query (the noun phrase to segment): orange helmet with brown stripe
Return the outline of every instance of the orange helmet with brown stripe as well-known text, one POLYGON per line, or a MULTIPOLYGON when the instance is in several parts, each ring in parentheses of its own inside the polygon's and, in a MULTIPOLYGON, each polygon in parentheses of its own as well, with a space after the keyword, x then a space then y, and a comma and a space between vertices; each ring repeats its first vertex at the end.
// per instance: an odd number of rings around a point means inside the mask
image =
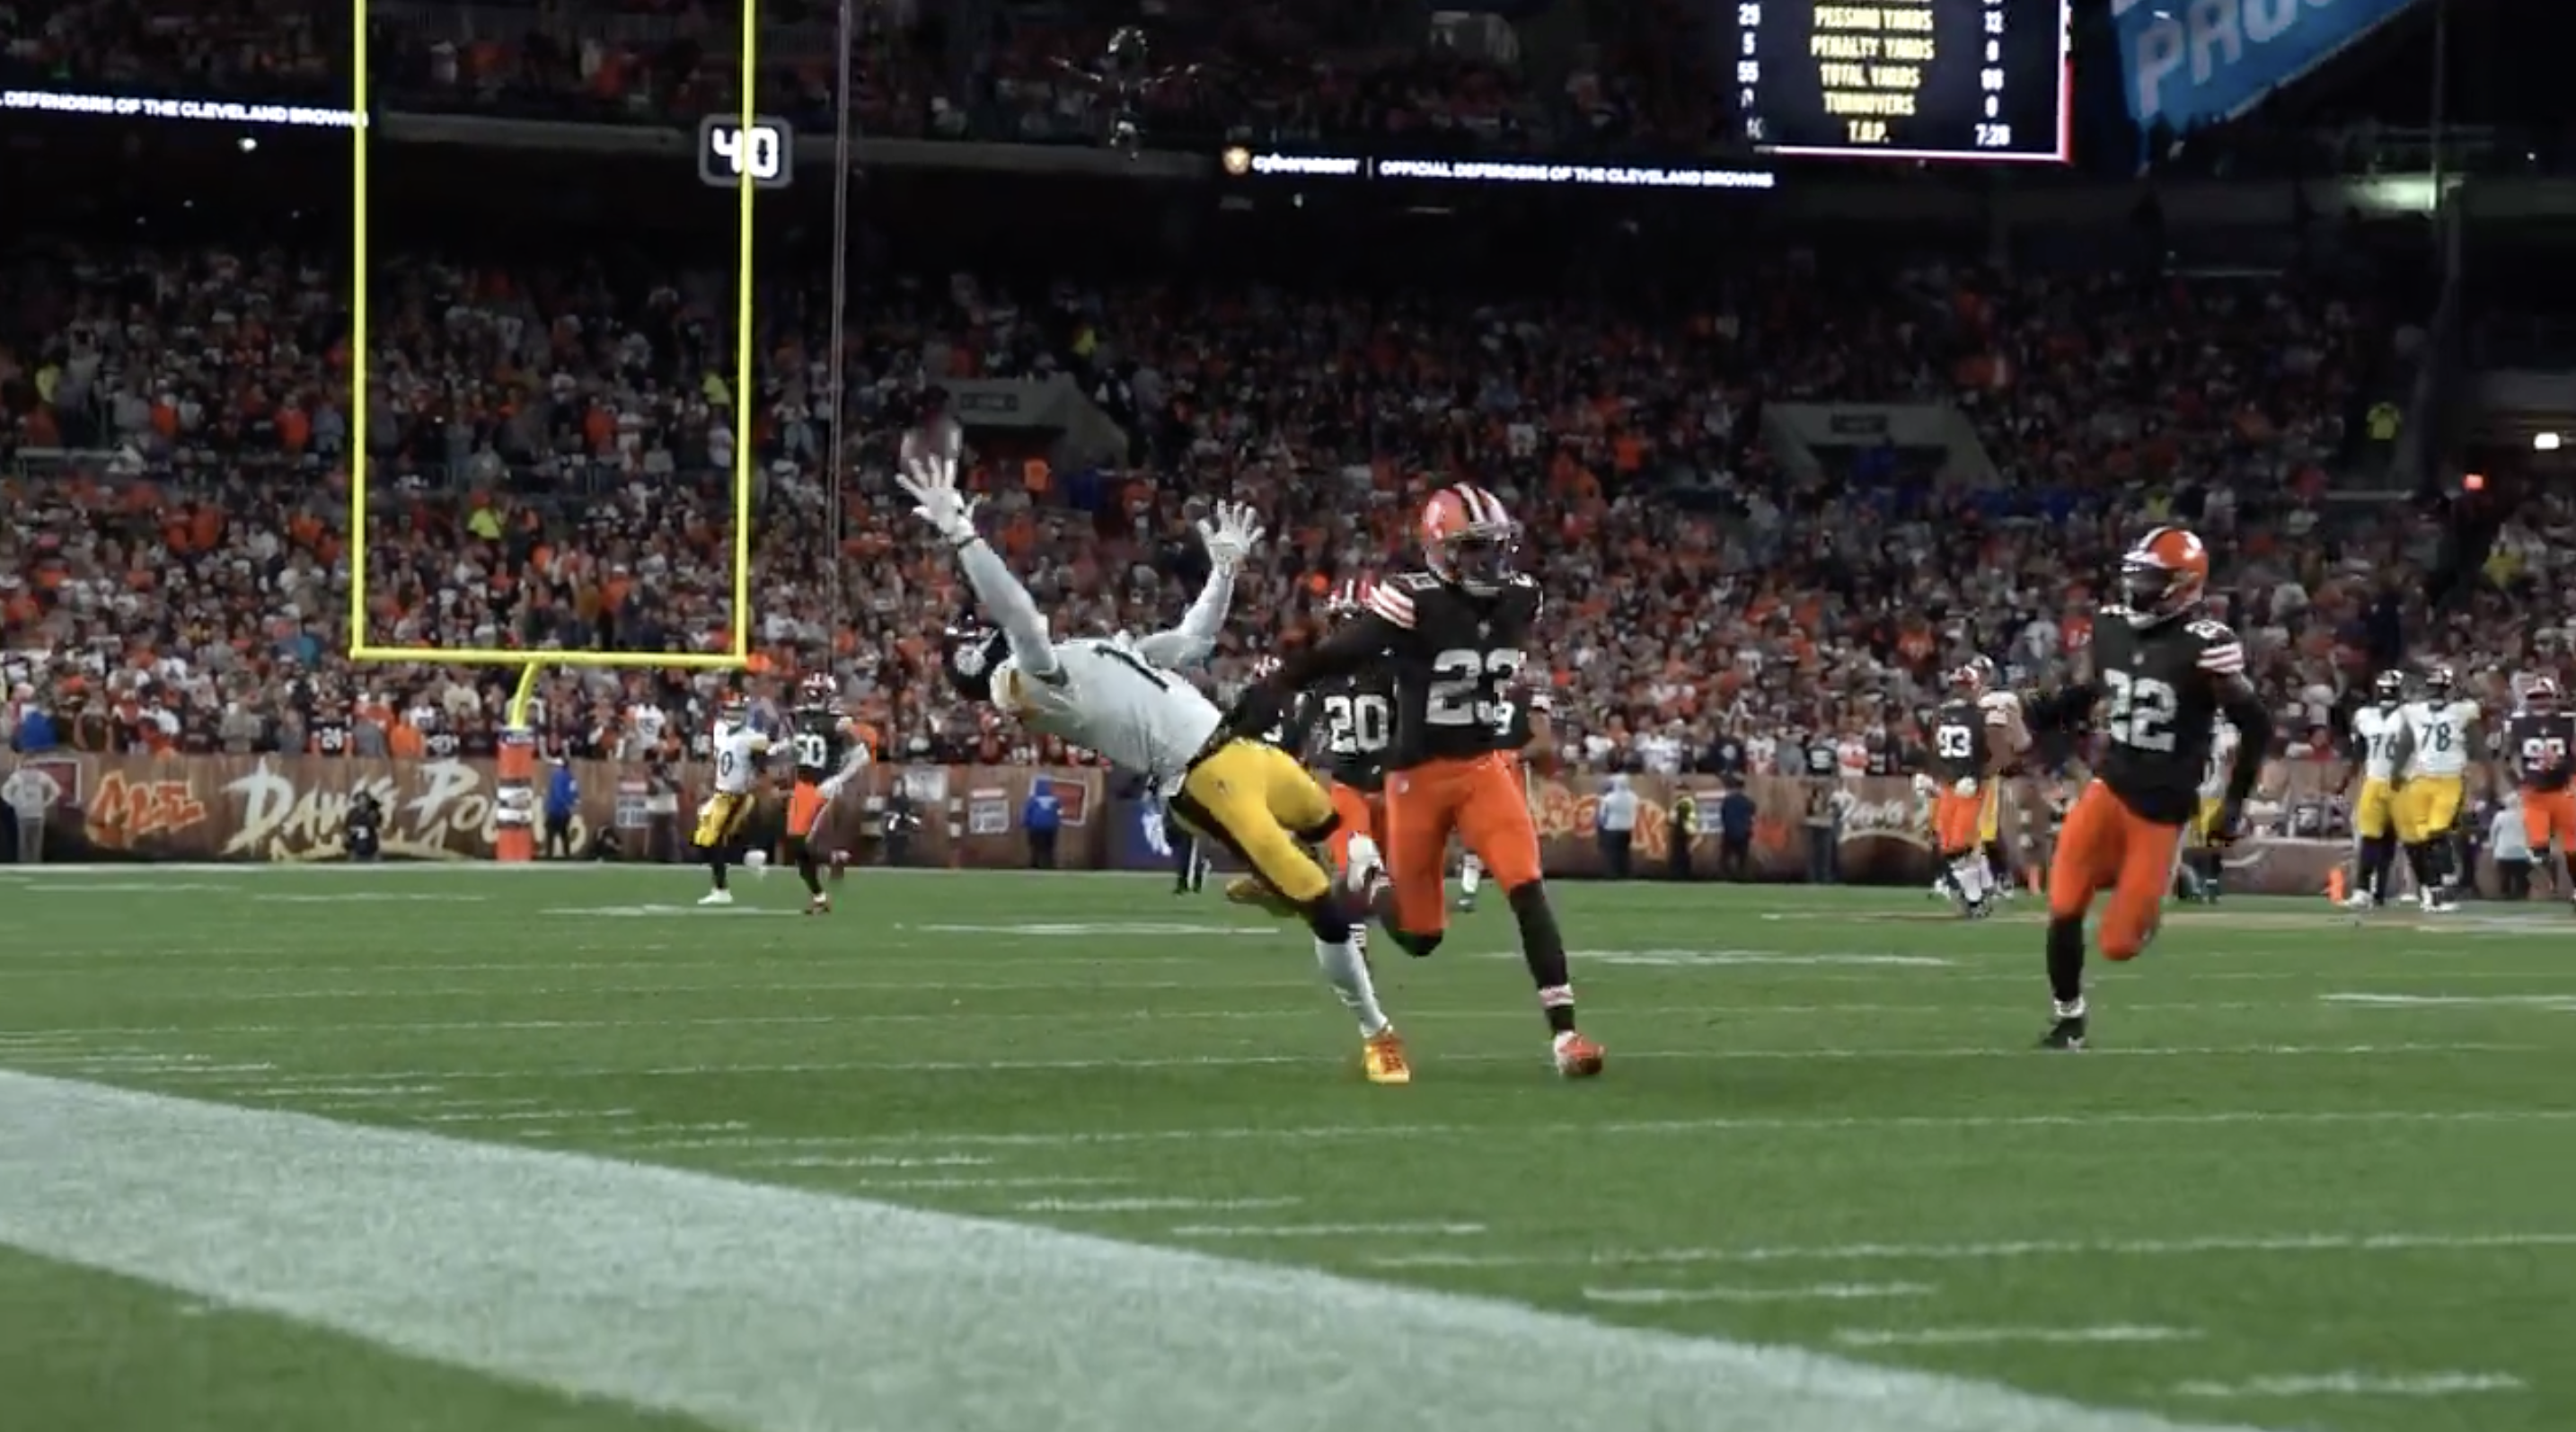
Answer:
POLYGON ((2205 596, 2210 566, 2207 547, 2192 531, 2176 526, 2159 526, 2142 538, 2123 556, 2122 588, 2126 605, 2140 625, 2154 624, 2180 616, 2196 608, 2205 596))
POLYGON ((1510 574, 1510 563, 1518 543, 1518 526, 1500 500, 1480 486, 1462 482, 1438 490, 1425 505, 1418 523, 1426 563, 1433 575, 1472 594, 1489 595, 1499 590, 1510 574))

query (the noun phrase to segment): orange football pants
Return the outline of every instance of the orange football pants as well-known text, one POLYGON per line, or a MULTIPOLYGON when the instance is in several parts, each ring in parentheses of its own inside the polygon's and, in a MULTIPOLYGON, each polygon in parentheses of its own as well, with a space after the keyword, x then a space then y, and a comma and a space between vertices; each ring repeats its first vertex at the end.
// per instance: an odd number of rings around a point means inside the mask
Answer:
POLYGON ((2545 791, 2525 788, 2522 792, 2525 837, 2536 859, 2547 851, 2554 841, 2561 852, 2576 854, 2576 787, 2545 791))
POLYGON ((1933 813, 1933 824, 1937 851, 1943 858, 1955 858, 1978 848, 1985 797, 1984 786, 1980 786, 1975 794, 1959 796, 1951 785, 1944 784, 1937 793, 1933 813))
POLYGON ((1431 935, 1446 930, 1445 888, 1447 843, 1454 832, 1506 893, 1542 878, 1538 838, 1518 763, 1503 753, 1493 753, 1473 758, 1437 760, 1389 774, 1385 801, 1384 842, 1393 879, 1396 927, 1408 934, 1431 935))
POLYGON ((1335 830, 1327 842, 1333 869, 1337 872, 1347 868, 1349 844, 1353 837, 1364 836, 1378 843, 1382 852, 1387 845, 1382 795, 1339 782, 1329 784, 1329 794, 1338 819, 1335 830))
POLYGON ((2100 951, 2111 960, 2127 960, 2142 952, 2153 938, 2176 873, 2184 826, 2150 821, 2138 816, 2099 779, 2089 782, 2066 817, 2058 839, 2048 878, 2049 909, 2052 919, 2083 919, 2097 894, 2108 892, 2109 902, 2098 932, 2100 951))

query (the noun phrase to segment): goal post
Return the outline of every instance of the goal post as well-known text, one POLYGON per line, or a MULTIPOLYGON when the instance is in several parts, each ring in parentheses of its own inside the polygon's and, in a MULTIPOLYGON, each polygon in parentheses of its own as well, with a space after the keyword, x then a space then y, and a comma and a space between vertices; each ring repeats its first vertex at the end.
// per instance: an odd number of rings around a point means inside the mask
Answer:
MULTIPOLYGON (((528 861, 534 854, 534 732, 528 721, 537 681, 548 668, 663 670, 740 670, 754 666, 751 619, 751 526, 756 452, 753 439, 755 203, 759 180, 747 164, 737 176, 737 242, 732 474, 731 610, 728 648, 720 653, 386 646, 374 644, 368 586, 370 302, 370 165, 369 0, 350 0, 352 25, 351 110, 359 119, 351 128, 352 266, 349 334, 348 641, 345 656, 353 662, 516 668, 519 676, 500 737, 495 805, 496 855, 504 862, 528 861)), ((754 131, 758 53, 758 0, 740 0, 739 132, 754 131)))

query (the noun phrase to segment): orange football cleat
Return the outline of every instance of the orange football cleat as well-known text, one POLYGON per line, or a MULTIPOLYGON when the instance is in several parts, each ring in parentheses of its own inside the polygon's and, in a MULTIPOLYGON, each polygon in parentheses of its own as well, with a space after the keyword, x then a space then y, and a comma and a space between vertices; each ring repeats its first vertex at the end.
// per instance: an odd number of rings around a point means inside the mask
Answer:
POLYGON ((1400 1035, 1391 1025, 1377 1034, 1366 1039, 1364 1050, 1364 1074, 1370 1083, 1385 1085, 1402 1085, 1411 1083, 1410 1067, 1400 1035))
POLYGON ((1603 1069, 1607 1051, 1580 1033, 1568 1033, 1558 1038, 1553 1045, 1554 1062, 1560 1075, 1567 1078, 1586 1078, 1599 1075, 1603 1069))

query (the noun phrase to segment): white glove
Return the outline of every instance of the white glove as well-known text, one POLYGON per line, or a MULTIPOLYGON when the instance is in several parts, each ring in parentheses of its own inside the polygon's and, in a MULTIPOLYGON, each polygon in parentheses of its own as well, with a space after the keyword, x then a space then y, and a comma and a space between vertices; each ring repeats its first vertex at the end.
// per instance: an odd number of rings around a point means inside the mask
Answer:
POLYGON ((1953 794, 1962 798, 1974 797, 1978 792, 1979 784, 1973 777, 1959 779, 1952 787, 1953 794))
POLYGON ((1913 778, 1913 793, 1919 798, 1928 797, 1934 794, 1937 788, 1935 781, 1928 774, 1918 773, 1913 778))
POLYGON ((1265 534, 1251 505, 1219 501, 1215 506, 1214 521, 1203 520, 1198 523, 1198 531, 1211 560, 1220 568, 1231 570, 1239 566, 1265 534))
POLYGON ((957 462, 955 457, 935 452, 915 458, 897 477, 898 484, 915 501, 917 514, 954 546, 963 547, 977 538, 973 515, 976 503, 957 490, 957 462))
POLYGON ((817 789, 819 797, 826 805, 835 802, 845 787, 843 781, 837 777, 825 780, 817 789))

